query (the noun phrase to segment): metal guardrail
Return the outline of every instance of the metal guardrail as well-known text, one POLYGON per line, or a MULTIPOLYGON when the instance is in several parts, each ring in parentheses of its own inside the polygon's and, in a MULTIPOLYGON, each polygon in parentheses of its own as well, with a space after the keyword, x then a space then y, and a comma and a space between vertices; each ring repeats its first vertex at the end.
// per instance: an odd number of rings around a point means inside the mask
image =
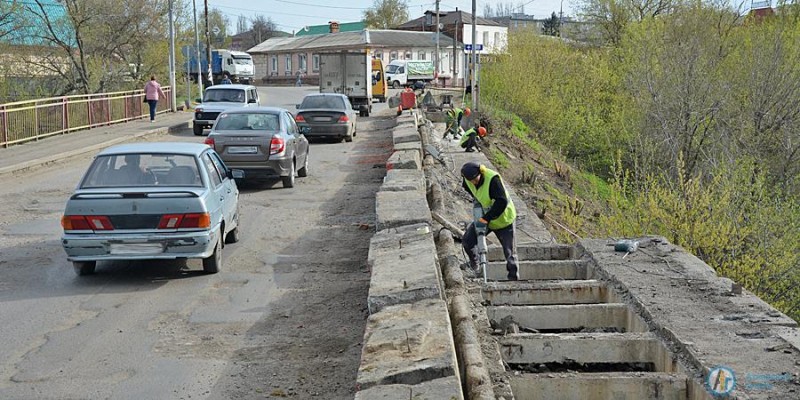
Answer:
MULTIPOLYGON (((4 147, 59 134, 138 119, 149 116, 149 107, 144 101, 144 90, 139 90, 57 97, 0 104, 0 146, 4 147)), ((158 101, 157 114, 171 110, 171 87, 163 87, 167 99, 158 101)))

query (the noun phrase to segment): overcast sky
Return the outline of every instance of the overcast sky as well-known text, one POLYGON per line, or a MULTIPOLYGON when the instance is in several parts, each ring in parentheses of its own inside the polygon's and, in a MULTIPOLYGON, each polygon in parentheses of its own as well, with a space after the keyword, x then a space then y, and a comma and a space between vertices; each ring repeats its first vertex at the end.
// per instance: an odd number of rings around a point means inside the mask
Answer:
MULTIPOLYGON (((361 20, 364 11, 373 5, 373 0, 350 0, 342 1, 320 0, 208 0, 209 7, 218 9, 227 15, 231 22, 231 28, 235 30, 236 21, 241 14, 251 18, 259 14, 270 18, 278 25, 278 29, 290 33, 298 30, 304 26, 326 24, 333 19, 342 22, 353 22, 361 20)), ((552 12, 559 12, 561 0, 516 0, 512 1, 494 0, 483 0, 476 3, 477 16, 483 16, 484 4, 498 5, 512 3, 516 5, 523 4, 524 13, 540 18, 550 16, 552 12)), ((435 10, 434 0, 407 0, 410 19, 422 16, 425 10, 435 10)), ((440 11, 452 11, 457 9, 471 13, 472 0, 440 0, 440 11)), ((574 15, 573 7, 578 5, 577 0, 563 0, 564 16, 574 15)), ((196 0, 198 9, 203 7, 203 0, 196 0)))

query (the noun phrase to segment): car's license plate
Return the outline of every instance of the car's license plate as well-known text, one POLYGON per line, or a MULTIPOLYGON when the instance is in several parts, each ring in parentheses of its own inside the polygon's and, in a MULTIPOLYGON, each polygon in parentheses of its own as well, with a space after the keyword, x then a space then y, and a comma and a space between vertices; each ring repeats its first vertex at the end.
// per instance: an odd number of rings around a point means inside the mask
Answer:
POLYGON ((329 122, 333 119, 331 117, 327 117, 327 116, 325 117, 315 117, 314 119, 315 121, 324 122, 329 122))
POLYGON ((227 149, 229 154, 253 154, 257 153, 257 147, 255 146, 232 146, 227 149))
POLYGON ((110 246, 110 253, 113 255, 128 255, 151 254, 156 254, 163 253, 163 245, 160 243, 112 243, 110 246))

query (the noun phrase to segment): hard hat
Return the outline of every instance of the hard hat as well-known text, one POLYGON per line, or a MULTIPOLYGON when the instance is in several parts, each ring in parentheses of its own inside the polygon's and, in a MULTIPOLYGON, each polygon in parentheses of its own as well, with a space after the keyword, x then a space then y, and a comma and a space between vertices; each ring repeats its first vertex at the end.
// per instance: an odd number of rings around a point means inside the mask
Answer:
POLYGON ((485 128, 481 126, 481 127, 478 128, 478 135, 481 137, 485 137, 487 133, 487 132, 486 128, 485 128))
POLYGON ((470 108, 465 108, 464 113, 465 116, 469 116, 471 115, 471 111, 470 108))

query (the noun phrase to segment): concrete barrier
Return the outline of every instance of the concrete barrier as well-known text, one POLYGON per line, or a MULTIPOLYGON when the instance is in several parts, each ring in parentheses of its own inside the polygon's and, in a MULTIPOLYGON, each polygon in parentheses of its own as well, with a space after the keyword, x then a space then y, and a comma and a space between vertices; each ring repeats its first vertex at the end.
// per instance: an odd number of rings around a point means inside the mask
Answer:
POLYGON ((417 129, 419 117, 405 112, 397 118, 398 125, 392 132, 394 151, 386 164, 387 174, 376 198, 376 233, 371 240, 368 261, 372 271, 368 299, 369 318, 365 332, 361 363, 358 373, 356 399, 432 399, 459 400, 464 399, 450 320, 437 259, 436 247, 431 230, 432 219, 425 192, 426 184, 422 168, 422 148, 421 137, 417 129))

